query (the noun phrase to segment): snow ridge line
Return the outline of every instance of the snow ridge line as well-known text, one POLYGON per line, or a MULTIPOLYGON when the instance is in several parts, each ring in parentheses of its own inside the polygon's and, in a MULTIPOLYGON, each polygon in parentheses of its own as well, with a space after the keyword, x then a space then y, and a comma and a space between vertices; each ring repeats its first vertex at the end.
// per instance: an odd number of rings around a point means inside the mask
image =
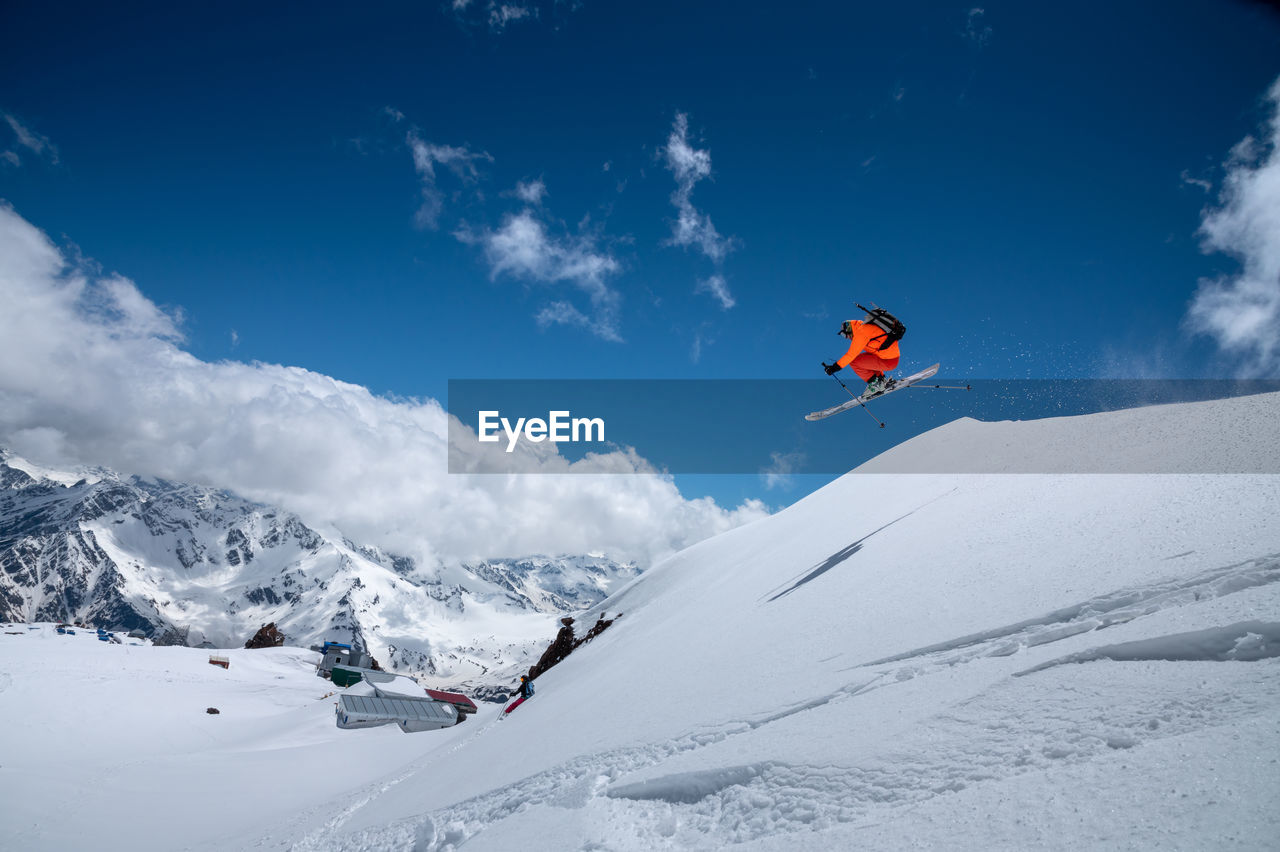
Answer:
POLYGON ((1273 657, 1280 657, 1280 623, 1251 620, 1224 626, 1184 632, 1094 648, 1045 662, 1014 674, 1019 677, 1061 665, 1105 660, 1120 661, 1183 661, 1252 662, 1273 657))
POLYGON ((954 652, 945 662, 952 664, 983 656, 1009 656, 1023 649, 1062 640, 1072 636, 1121 624, 1170 608, 1224 596, 1245 590, 1280 582, 1280 554, 1269 554, 1238 563, 1148 586, 1118 590, 1032 619, 912 650, 849 667, 844 671, 954 652))

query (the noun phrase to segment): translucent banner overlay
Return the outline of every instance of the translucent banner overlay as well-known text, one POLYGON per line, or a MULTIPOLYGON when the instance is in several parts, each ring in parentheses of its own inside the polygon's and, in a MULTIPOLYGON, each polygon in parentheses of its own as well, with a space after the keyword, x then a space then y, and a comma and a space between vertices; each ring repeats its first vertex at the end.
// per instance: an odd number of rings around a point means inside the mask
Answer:
POLYGON ((938 376, 917 387, 903 389, 819 421, 807 421, 804 416, 851 399, 834 380, 450 380, 449 473, 541 474, 586 473, 757 474, 768 476, 844 473, 873 459, 866 470, 889 473, 1280 473, 1280 395, 1280 380, 951 380, 938 376), (1078 422, 1048 419, 1113 412, 1078 422), (1151 410, 1149 406, 1219 402, 1180 408, 1151 410))

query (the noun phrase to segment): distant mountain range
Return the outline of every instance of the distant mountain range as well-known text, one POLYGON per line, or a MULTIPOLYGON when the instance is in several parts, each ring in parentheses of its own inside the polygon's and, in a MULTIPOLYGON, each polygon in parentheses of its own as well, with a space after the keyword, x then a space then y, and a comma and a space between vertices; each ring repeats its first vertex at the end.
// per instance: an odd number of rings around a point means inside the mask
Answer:
POLYGON ((324 640, 347 641, 368 649, 385 667, 424 674, 437 683, 464 688, 507 682, 535 659, 556 633, 558 616, 590 607, 641 572, 638 567, 598 556, 529 557, 487 560, 473 565, 429 566, 311 528, 294 514, 207 487, 120 475, 102 468, 65 471, 42 468, 0 450, 0 621, 74 621, 121 630, 141 629, 155 636, 171 628, 188 631, 189 644, 208 642, 219 647, 241 646, 263 624, 274 621, 293 645, 309 645, 324 640))

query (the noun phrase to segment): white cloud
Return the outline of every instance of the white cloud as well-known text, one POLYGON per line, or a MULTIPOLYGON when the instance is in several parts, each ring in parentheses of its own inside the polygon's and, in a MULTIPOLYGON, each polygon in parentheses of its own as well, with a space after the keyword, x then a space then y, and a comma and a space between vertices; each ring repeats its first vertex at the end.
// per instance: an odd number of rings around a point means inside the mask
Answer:
POLYGON ((432 144, 423 140, 414 129, 405 136, 412 153, 415 170, 420 177, 422 202, 415 216, 415 221, 420 227, 436 229, 444 203, 444 193, 438 188, 436 165, 443 165, 466 184, 478 180, 477 161, 493 162, 492 156, 485 152, 474 152, 465 147, 432 144))
POLYGON ((488 21, 490 28, 496 31, 501 31, 511 22, 537 16, 536 12, 524 4, 490 3, 488 21))
POLYGON ((969 9, 966 18, 966 25, 963 35, 976 48, 981 49, 989 43, 993 34, 992 28, 984 23, 985 9, 977 7, 969 9))
POLYGON ((531 181, 518 183, 514 192, 516 197, 529 204, 535 205, 540 204, 546 193, 546 187, 544 182, 540 179, 531 181))
POLYGON ((501 35, 509 25, 519 22, 545 21, 557 30, 564 18, 581 8, 581 0, 506 0, 488 0, 481 2, 474 0, 450 0, 448 6, 456 20, 463 25, 488 29, 493 35, 501 35))
POLYGON ((538 325, 544 329, 552 325, 568 325, 596 331, 593 320, 570 303, 565 301, 556 301, 542 308, 535 316, 538 325))
POLYGON ((21 165, 21 160, 17 153, 9 150, 0 153, 0 158, 7 162, 11 165, 16 167, 21 165))
MULTIPOLYGON (((16 140, 17 144, 28 149, 41 158, 47 157, 51 163, 56 164, 60 161, 57 149, 48 138, 29 129, 14 116, 8 113, 3 113, 3 118, 10 128, 16 140)), ((14 150, 4 151, 3 158, 13 165, 20 165, 20 158, 14 150)))
POLYGON ((546 225, 530 209, 508 216, 497 230, 476 231, 461 229, 455 234, 460 241, 481 246, 490 267, 491 278, 507 275, 517 279, 546 283, 569 282, 589 296, 592 308, 590 317, 562 300, 538 313, 538 322, 544 326, 555 323, 583 326, 603 339, 619 341, 618 316, 621 299, 617 291, 608 285, 607 279, 620 271, 620 264, 612 255, 599 249, 590 235, 555 237, 549 234, 546 225))
POLYGON ((504 0, 449 0, 447 7, 457 22, 465 26, 487 30, 497 38, 506 32, 508 26, 518 23, 529 25, 536 23, 542 29, 560 30, 569 17, 584 7, 582 0, 504 0))
MULTIPOLYGON (((9 207, 0 205, 0 382, 0 443, 45 464, 104 464, 122 471, 212 485, 293 510, 314 526, 333 525, 348 536, 432 563, 504 555, 599 552, 643 562, 765 514, 757 501, 729 511, 706 499, 685 500, 668 477, 653 475, 610 476, 585 474, 524 476, 448 474, 448 415, 435 400, 392 400, 304 368, 270 364, 202 361, 180 348, 178 318, 159 309, 123 277, 100 277, 73 263, 39 231, 9 207)), ((617 452, 570 464, 545 443, 526 461, 545 470, 645 470, 635 453, 617 452)))
POLYGON ((1211 192, 1213 188, 1213 184, 1208 180, 1193 177, 1188 170, 1184 169, 1181 173, 1180 178, 1183 184, 1197 187, 1206 193, 1211 192))
POLYGON ((673 235, 673 243, 679 245, 697 245, 706 256, 716 262, 721 262, 731 247, 731 241, 720 236, 709 215, 700 214, 691 204, 679 209, 677 220, 673 235))
POLYGON ((735 306, 736 302, 729 289, 725 278, 719 273, 699 282, 694 292, 707 292, 717 299, 725 311, 735 306))
MULTIPOLYGON (((547 284, 565 282, 574 285, 588 297, 592 306, 587 313, 563 299, 542 308, 534 317, 540 326, 567 325, 583 328, 606 340, 622 341, 619 329, 620 294, 606 281, 622 268, 609 251, 598 249, 596 237, 586 231, 586 219, 576 234, 552 235, 544 221, 548 213, 540 207, 547 193, 543 179, 518 182, 514 190, 502 194, 517 197, 530 207, 517 214, 506 216, 498 229, 478 228, 462 224, 453 231, 459 241, 482 248, 493 280, 503 276, 547 284)), ((415 218, 418 226, 436 229, 444 206, 444 194, 438 186, 438 166, 444 166, 467 185, 480 180, 478 162, 494 162, 487 152, 475 152, 466 147, 430 144, 413 129, 406 136, 421 183, 422 203, 415 218)))
POLYGON ((682 246, 695 246, 716 263, 720 263, 733 247, 733 240, 720 235, 709 216, 699 212, 692 203, 691 197, 696 184, 711 175, 711 159, 709 151, 694 148, 688 141, 688 116, 680 112, 676 117, 666 145, 663 151, 667 166, 675 178, 678 187, 670 198, 677 211, 677 218, 673 226, 671 244, 682 246))
POLYGON ((1200 230, 1205 252, 1224 252, 1240 260, 1241 268, 1237 274, 1202 280, 1189 308, 1185 324, 1192 333, 1211 335, 1223 350, 1241 359, 1242 372, 1252 375, 1280 376, 1280 79, 1275 80, 1267 95, 1272 110, 1261 141, 1248 136, 1232 150, 1217 207, 1205 211, 1200 230))
POLYGON ((778 487, 789 489, 793 483, 792 476, 798 468, 802 466, 806 457, 804 453, 798 452, 785 453, 771 452, 771 463, 761 470, 760 474, 763 478, 766 489, 771 490, 778 487))
POLYGON ((688 143, 688 114, 678 113, 675 118, 666 148, 664 150, 669 169, 673 172, 681 191, 687 195, 691 194, 693 186, 700 180, 709 176, 711 172, 711 160, 709 151, 696 149, 688 143))

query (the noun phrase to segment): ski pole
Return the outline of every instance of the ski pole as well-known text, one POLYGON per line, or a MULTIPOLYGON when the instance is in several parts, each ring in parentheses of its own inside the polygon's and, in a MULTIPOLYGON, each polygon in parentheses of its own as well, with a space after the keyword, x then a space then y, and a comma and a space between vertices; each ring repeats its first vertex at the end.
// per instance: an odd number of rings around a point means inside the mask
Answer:
POLYGON ((929 385, 917 384, 908 385, 908 388, 931 389, 971 390, 971 385, 959 386, 929 385))
MULTIPOLYGON (((835 379, 858 404, 879 424, 880 428, 885 428, 885 423, 877 418, 866 406, 858 395, 855 395, 840 378, 831 372, 831 377, 835 379)), ((824 370, 826 366, 824 363, 824 370)))

